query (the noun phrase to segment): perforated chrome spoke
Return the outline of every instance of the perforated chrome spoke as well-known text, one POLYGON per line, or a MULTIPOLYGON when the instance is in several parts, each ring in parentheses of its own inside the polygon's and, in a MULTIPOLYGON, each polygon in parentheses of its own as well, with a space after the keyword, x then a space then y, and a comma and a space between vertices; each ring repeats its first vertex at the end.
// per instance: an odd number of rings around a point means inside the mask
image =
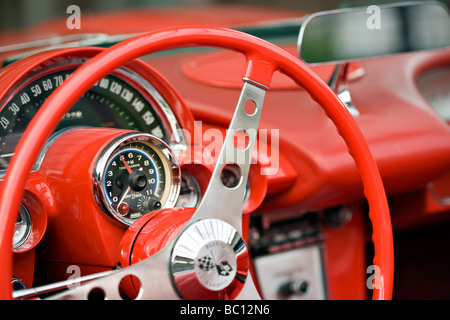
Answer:
POLYGON ((257 133, 261 112, 266 91, 260 87, 249 82, 245 82, 233 117, 226 135, 222 149, 220 153, 208 187, 203 199, 195 213, 193 220, 208 218, 220 219, 232 225, 241 233, 242 211, 246 185, 248 178, 253 150, 257 137, 257 133), (224 185, 221 178, 222 169, 227 166, 232 167, 238 171, 240 175, 240 180, 238 184, 230 188, 224 185), (235 136, 244 137, 236 142, 235 136))

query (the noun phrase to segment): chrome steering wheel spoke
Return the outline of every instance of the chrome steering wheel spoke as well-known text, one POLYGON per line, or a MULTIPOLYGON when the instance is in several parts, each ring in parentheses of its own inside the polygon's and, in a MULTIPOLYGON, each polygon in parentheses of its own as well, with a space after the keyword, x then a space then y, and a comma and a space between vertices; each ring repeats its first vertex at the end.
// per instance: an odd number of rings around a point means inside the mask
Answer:
POLYGON ((196 211, 191 221, 209 218, 210 219, 220 219, 232 225, 241 233, 242 231, 242 217, 243 201, 245 193, 245 188, 248 178, 253 150, 256 142, 260 117, 266 90, 250 82, 245 81, 237 106, 229 127, 208 187, 203 200, 196 211), (240 179, 239 183, 231 188, 224 185, 221 178, 221 172, 226 165, 238 166, 240 174, 240 179), (244 139, 248 139, 245 145, 235 146, 240 143, 235 141, 235 137, 240 134, 246 136, 244 139), (246 105, 250 105, 251 113, 246 109, 246 105))

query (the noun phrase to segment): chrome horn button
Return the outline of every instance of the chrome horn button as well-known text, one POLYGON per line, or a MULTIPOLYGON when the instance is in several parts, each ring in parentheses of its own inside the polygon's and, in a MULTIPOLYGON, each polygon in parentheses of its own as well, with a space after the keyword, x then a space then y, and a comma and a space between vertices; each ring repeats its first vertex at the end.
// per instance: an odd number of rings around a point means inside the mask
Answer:
POLYGON ((194 267, 198 280, 207 288, 211 290, 221 290, 227 287, 232 281, 236 273, 236 269, 237 265, 236 260, 236 256, 232 248, 224 242, 220 241, 212 241, 205 244, 200 250, 195 260, 195 267, 194 267))
POLYGON ((231 299, 239 293, 245 282, 248 271, 248 253, 246 244, 234 227, 223 221, 215 219, 204 219, 195 222, 186 228, 176 241, 171 258, 171 268, 173 280, 176 288, 183 299, 231 299))

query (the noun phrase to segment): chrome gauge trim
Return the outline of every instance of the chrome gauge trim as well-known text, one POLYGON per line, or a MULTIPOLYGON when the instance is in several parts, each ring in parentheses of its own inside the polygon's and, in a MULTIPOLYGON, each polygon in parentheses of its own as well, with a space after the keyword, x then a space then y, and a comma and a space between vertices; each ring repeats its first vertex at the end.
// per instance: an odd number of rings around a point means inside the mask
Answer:
POLYGON ((29 212, 27 208, 21 203, 17 220, 15 225, 15 229, 13 239, 13 249, 17 249, 25 243, 29 237, 31 233, 32 225, 31 217, 29 212))
MULTIPOLYGON (((41 150, 33 167, 31 171, 33 172, 38 170, 40 167, 48 150, 54 142, 64 134, 79 127, 69 127, 60 130, 52 134, 45 144, 41 150)), ((0 169, 0 176, 2 171, 0 169)))
POLYGON ((183 171, 181 178, 181 183, 180 194, 178 198, 176 206, 178 207, 182 207, 189 208, 187 207, 196 208, 200 202, 202 195, 201 187, 198 181, 192 174, 183 171))
POLYGON ((144 145, 154 152, 160 159, 162 163, 161 170, 163 170, 165 179, 159 207, 154 209, 165 208, 171 208, 175 206, 180 192, 181 176, 180 168, 169 146, 162 140, 152 135, 145 133, 139 133, 126 133, 118 137, 112 141, 103 149, 94 166, 93 175, 93 180, 94 194, 97 202, 105 214, 114 220, 125 226, 129 226, 139 217, 129 218, 124 217, 118 212, 119 208, 114 208, 109 197, 105 181, 106 181, 107 170, 110 165, 112 160, 119 155, 129 145, 136 143, 144 145))

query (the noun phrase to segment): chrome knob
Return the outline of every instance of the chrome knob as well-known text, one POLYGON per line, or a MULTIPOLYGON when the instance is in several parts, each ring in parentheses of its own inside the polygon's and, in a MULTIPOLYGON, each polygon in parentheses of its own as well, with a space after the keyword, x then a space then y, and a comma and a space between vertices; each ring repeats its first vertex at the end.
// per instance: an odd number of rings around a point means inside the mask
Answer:
POLYGON ((308 282, 301 278, 298 278, 287 281, 287 282, 282 284, 279 289, 279 293, 283 296, 298 295, 304 295, 308 290, 309 285, 308 282))

